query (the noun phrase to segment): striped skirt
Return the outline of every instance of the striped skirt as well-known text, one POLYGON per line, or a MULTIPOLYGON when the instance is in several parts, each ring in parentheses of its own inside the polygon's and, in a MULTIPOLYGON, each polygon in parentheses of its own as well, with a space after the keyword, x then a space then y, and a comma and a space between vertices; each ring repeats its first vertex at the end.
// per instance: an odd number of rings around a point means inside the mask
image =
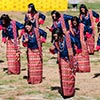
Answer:
POLYGON ((86 43, 85 43, 82 48, 82 53, 80 53, 75 56, 77 60, 78 65, 77 69, 77 72, 90 72, 90 62, 88 50, 86 43))
POLYGON ((37 84, 42 82, 42 66, 43 66, 41 57, 40 56, 39 50, 38 49, 32 50, 28 48, 27 54, 28 62, 28 83, 31 84, 37 84))
POLYGON ((89 55, 85 55, 79 54, 76 56, 78 64, 77 71, 78 72, 90 72, 90 66, 89 55))
POLYGON ((16 55, 17 51, 17 49, 15 47, 14 43, 10 40, 8 40, 7 43, 6 48, 7 48, 6 52, 7 58, 8 72, 8 74, 20 74, 20 55, 18 56, 16 55))
POLYGON ((86 43, 87 41, 88 50, 90 54, 92 53, 93 54, 94 53, 95 41, 93 34, 90 38, 87 38, 86 43))
MULTIPOLYGON (((73 66, 73 69, 70 67, 70 62, 69 61, 65 61, 64 59, 61 58, 59 62, 60 64, 59 64, 59 72, 60 72, 60 83, 61 83, 61 91, 62 91, 62 95, 66 97, 73 96, 75 92, 75 89, 74 86, 75 86, 75 73, 73 71, 74 70, 74 66, 73 66)), ((73 65, 74 65, 74 64, 73 65)))

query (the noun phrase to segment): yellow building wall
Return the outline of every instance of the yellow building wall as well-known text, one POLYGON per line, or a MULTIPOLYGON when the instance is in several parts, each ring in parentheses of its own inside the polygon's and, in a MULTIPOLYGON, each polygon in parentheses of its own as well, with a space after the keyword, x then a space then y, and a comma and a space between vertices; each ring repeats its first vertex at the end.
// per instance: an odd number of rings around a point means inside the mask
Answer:
POLYGON ((46 11, 59 10, 60 11, 67 10, 68 6, 68 0, 0 0, 0 10, 3 11, 27 11, 27 6, 29 3, 33 3, 35 5, 36 9, 42 11, 46 11))

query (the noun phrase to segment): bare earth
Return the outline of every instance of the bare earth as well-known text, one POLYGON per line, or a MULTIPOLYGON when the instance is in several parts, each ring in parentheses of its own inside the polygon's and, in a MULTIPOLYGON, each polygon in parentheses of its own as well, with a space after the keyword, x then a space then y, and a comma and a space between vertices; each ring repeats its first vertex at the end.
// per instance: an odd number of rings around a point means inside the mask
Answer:
MULTIPOLYGON (((60 94, 59 91, 60 86, 59 75, 59 71, 58 67, 56 63, 56 55, 51 55, 48 50, 51 45, 50 40, 50 33, 46 28, 46 26, 50 26, 52 23, 50 15, 50 13, 43 13, 47 15, 47 18, 45 23, 42 27, 44 30, 48 32, 48 34, 47 43, 43 45, 43 49, 44 55, 43 53, 44 58, 43 75, 43 81, 41 84, 33 85, 28 84, 26 79, 27 77, 27 66, 26 53, 26 49, 21 46, 21 53, 22 51, 21 58, 21 74, 19 75, 8 75, 7 72, 6 56, 5 53, 6 53, 5 46, 2 48, 0 48, 0 100, 64 100, 60 94)), ((65 100, 100 100, 100 52, 96 52, 94 56, 90 56, 91 66, 91 72, 89 73, 77 73, 76 76, 76 86, 75 84, 76 91, 75 96, 65 100)), ((18 12, 6 12, 7 13, 14 19, 23 23, 24 15, 24 13, 18 12)), ((72 13, 70 11, 67 13, 70 13, 73 15, 75 14, 78 15, 78 13, 72 12, 72 13)), ((1 11, 0 15, 3 13, 5 12, 2 12, 1 11)), ((1 42, 1 37, 0 40, 1 42)), ((64 13, 66 13, 65 11, 64 13)))

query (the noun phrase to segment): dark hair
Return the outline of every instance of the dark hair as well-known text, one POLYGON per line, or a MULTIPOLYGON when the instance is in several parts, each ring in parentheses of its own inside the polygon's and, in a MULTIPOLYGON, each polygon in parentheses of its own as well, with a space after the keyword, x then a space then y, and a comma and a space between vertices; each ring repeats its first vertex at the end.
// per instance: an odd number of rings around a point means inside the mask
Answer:
POLYGON ((97 25, 98 33, 100 32, 100 23, 99 21, 97 25))
POLYGON ((100 26, 100 22, 98 22, 97 26, 99 27, 100 26))
POLYGON ((58 11, 54 10, 51 12, 51 17, 54 13, 55 14, 57 19, 59 19, 61 15, 58 11))
POLYGON ((3 16, 2 14, 0 19, 5 21, 5 24, 2 23, 3 26, 6 27, 10 24, 11 19, 10 18, 7 14, 3 14, 3 16))
POLYGON ((28 8, 31 8, 31 13, 36 14, 34 13, 38 13, 37 12, 33 3, 30 3, 28 6, 28 8))
POLYGON ((52 44, 55 40, 53 35, 56 34, 58 35, 58 39, 62 38, 64 34, 65 33, 63 33, 61 28, 54 28, 52 32, 52 42, 51 40, 52 44))
POLYGON ((32 22, 28 20, 28 21, 25 22, 24 25, 25 32, 28 32, 25 27, 27 25, 31 26, 31 24, 33 28, 32 22))
POLYGON ((77 23, 77 28, 79 25, 79 18, 77 16, 73 16, 72 20, 71 18, 72 28, 74 26, 73 23, 73 21, 76 21, 77 23))
POLYGON ((85 10, 85 16, 87 14, 88 10, 85 4, 81 4, 79 10, 80 8, 80 14, 82 14, 81 8, 84 8, 85 10))
POLYGON ((28 22, 27 20, 24 24, 24 27, 27 25, 31 26, 32 24, 32 22, 28 20, 28 22))
POLYGON ((52 16, 56 11, 57 10, 53 10, 51 13, 52 16))

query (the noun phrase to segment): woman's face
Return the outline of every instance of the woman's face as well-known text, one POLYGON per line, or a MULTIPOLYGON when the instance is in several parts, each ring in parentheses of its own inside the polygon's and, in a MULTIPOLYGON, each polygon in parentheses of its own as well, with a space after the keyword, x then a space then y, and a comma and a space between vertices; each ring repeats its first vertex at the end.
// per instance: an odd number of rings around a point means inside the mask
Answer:
POLYGON ((2 20, 2 24, 5 25, 6 24, 5 20, 2 20))
POLYGON ((53 14, 52 17, 52 18, 55 22, 57 19, 55 14, 53 14))
POLYGON ((58 39, 58 35, 57 34, 53 34, 54 40, 57 41, 58 39))
POLYGON ((32 8, 30 7, 28 7, 28 12, 31 12, 32 8))
POLYGON ((30 25, 26 25, 25 28, 28 32, 31 32, 32 28, 32 24, 30 27, 30 25))
POLYGON ((84 13, 85 13, 85 8, 81 8, 81 12, 84 13))
POLYGON ((77 21, 75 20, 72 22, 74 27, 78 26, 77 25, 77 21))

